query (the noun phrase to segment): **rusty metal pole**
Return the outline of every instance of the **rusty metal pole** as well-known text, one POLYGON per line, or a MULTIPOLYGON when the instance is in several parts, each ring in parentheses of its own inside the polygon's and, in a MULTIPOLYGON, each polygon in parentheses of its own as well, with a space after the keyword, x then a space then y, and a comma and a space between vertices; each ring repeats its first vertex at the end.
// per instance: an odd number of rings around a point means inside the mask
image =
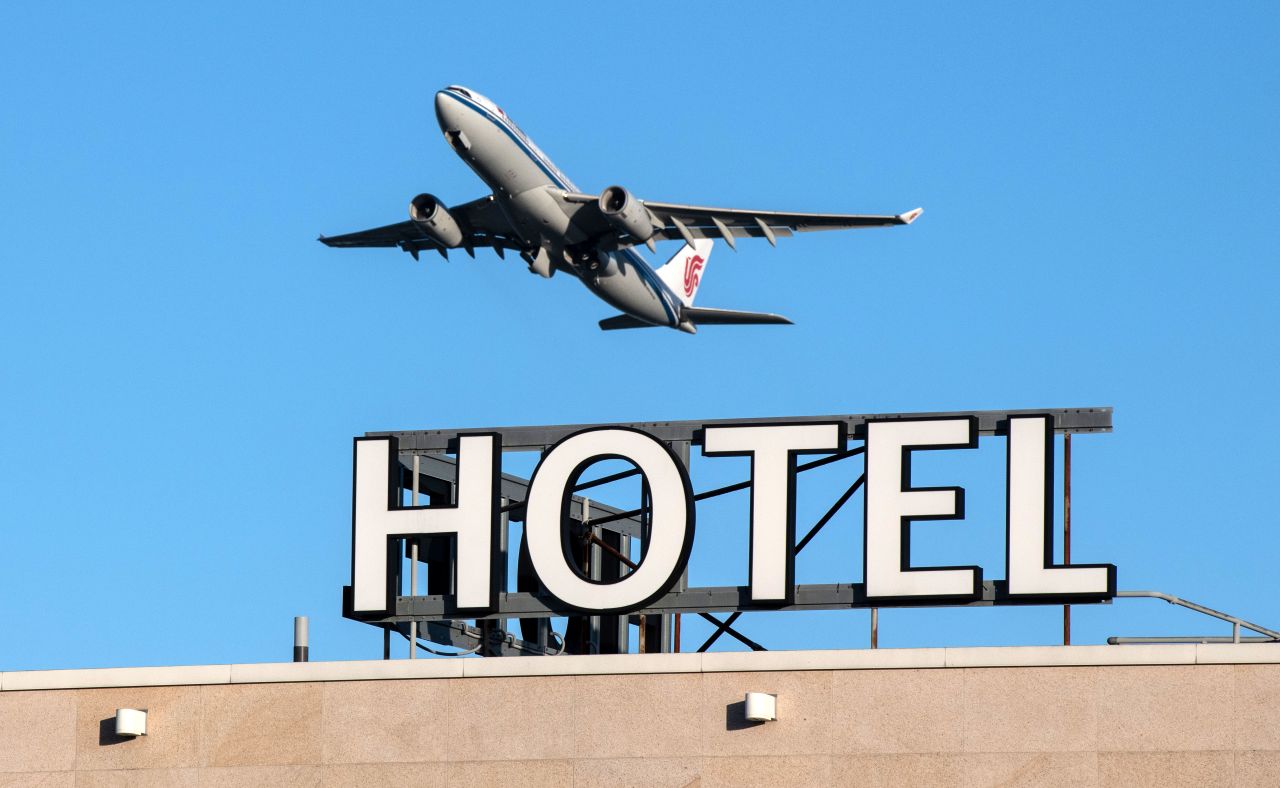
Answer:
POLYGON ((681 614, 677 612, 674 616, 674 623, 673 650, 674 653, 679 653, 681 649, 680 647, 681 633, 681 614))
MULTIPOLYGON (((1064 566, 1070 564, 1071 538, 1071 433, 1064 433, 1064 488, 1063 511, 1064 533, 1064 566)), ((1071 645, 1071 610, 1070 605, 1063 605, 1063 645, 1071 645)))

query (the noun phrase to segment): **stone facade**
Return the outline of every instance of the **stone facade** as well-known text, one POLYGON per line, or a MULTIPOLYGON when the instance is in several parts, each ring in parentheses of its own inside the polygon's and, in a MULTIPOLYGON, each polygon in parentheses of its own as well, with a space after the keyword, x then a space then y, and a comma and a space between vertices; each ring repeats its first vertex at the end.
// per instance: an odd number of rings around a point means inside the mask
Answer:
POLYGON ((1280 645, 1142 650, 1115 647, 542 658, 471 660, 220 667, 205 668, 7 673, 0 681, 0 786, 243 786, 660 785, 1263 786, 1280 786, 1280 645), (778 721, 749 724, 741 714, 746 690, 778 694, 778 721), (148 735, 132 741, 114 737, 116 707, 148 708, 148 735))

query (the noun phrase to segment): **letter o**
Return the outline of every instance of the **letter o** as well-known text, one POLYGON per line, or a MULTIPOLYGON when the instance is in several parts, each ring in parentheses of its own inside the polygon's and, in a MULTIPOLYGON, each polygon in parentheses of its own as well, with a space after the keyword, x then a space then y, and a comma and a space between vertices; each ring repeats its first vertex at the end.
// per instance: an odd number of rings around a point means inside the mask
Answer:
POLYGON ((535 572, 549 593, 571 608, 592 613, 618 613, 641 609, 664 594, 682 573, 692 546, 695 516, 691 487, 686 470, 666 445, 649 434, 629 428, 594 428, 570 435, 549 450, 533 474, 526 503, 526 542, 535 572), (571 498, 570 482, 585 466, 604 459, 622 459, 634 463, 648 482, 652 512, 650 539, 639 567, 615 582, 601 583, 585 580, 568 563, 561 544, 566 507, 571 498))

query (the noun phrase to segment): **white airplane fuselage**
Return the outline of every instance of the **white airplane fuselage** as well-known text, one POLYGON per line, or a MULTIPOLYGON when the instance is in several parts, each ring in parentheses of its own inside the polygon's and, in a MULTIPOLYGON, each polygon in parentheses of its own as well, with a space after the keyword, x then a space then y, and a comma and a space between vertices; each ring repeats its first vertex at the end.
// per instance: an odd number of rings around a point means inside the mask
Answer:
POLYGON ((635 249, 600 250, 572 220, 572 210, 563 195, 580 191, 493 102, 464 88, 450 87, 436 93, 435 108, 439 125, 451 147, 491 189, 496 203, 531 252, 531 268, 548 277, 556 267, 571 270, 595 295, 623 312, 651 324, 694 332, 694 326, 681 318, 682 302, 635 249))

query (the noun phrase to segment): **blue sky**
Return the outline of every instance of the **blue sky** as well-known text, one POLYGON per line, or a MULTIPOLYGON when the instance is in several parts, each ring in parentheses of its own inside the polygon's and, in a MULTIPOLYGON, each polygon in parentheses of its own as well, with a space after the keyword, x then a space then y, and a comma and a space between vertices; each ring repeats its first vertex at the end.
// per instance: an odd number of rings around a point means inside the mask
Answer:
MULTIPOLYGON (((293 614, 310 614, 315 659, 373 658, 381 653, 377 632, 340 618, 340 587, 349 580, 351 438, 368 430, 997 408, 1115 406, 1116 432, 1075 441, 1073 557, 1117 564, 1121 588, 1156 588, 1279 627, 1273 415, 1280 339, 1276 238, 1280 124, 1280 14, 1272 4, 1054 7, 1019 4, 813 4, 798 10, 751 4, 536 4, 483 12, 423 4, 61 4, 6 5, 0 12, 0 225, 5 241, 0 276, 0 669, 287 660, 293 614), (820 234, 714 252, 698 303, 786 313, 797 326, 601 333, 594 324, 611 311, 566 277, 540 281, 510 257, 414 261, 399 252, 329 250, 314 237, 402 220, 410 196, 428 190, 451 204, 480 196, 483 186, 441 141, 431 107, 434 90, 458 82, 493 97, 584 191, 621 183, 647 199, 804 211, 899 212, 923 204, 926 215, 909 229, 820 234)), ((931 460, 923 472, 970 489, 966 523, 921 526, 939 563, 976 562, 1003 577, 1003 442, 991 440, 970 458, 931 460)), ((881 646, 1052 643, 1061 635, 1059 608, 889 611, 881 617, 881 646)), ((1227 633, 1225 627, 1149 600, 1077 610, 1075 641, 1102 643, 1108 635, 1227 633)), ((771 648, 865 647, 867 613, 855 612, 744 616, 741 629, 771 648)), ((694 550, 693 583, 745 582, 742 510, 706 511, 694 550)), ((804 583, 859 580, 860 505, 830 525, 797 567, 804 583)), ((695 463, 697 488, 742 471, 731 459, 695 463)), ((830 475, 799 505, 815 518, 843 487, 830 475)), ((705 633, 687 625, 687 649, 705 633)))

